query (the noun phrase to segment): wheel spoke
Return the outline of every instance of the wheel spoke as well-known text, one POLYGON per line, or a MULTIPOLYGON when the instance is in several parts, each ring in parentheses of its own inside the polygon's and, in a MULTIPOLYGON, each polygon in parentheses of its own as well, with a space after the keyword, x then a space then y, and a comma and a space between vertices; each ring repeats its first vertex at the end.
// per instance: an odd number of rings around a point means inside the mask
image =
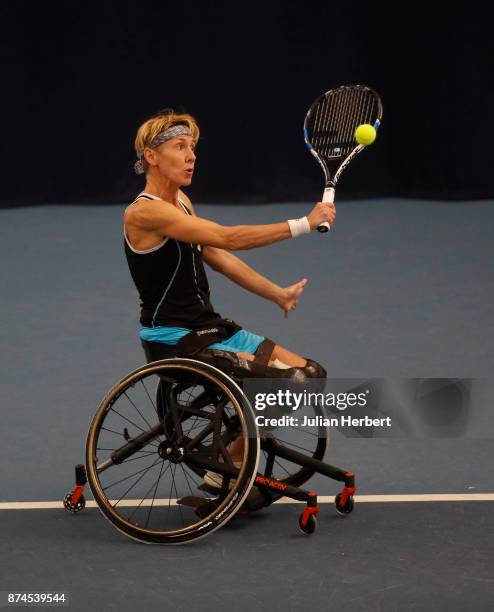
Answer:
MULTIPOLYGON (((131 462, 145 458, 151 455, 156 455, 156 452, 146 452, 140 456, 126 459, 122 462, 122 464, 131 462)), ((144 451, 138 451, 142 453, 144 451)))
POLYGON ((103 431, 106 431, 117 435, 120 437, 124 437, 124 435, 122 432, 118 432, 111 429, 105 427, 101 427, 102 432, 103 431))
POLYGON ((277 441, 282 442, 283 444, 291 446, 306 452, 310 454, 311 453, 311 449, 304 447, 301 446, 289 441, 281 439, 282 438, 277 438, 277 441))
POLYGON ((153 428, 152 427, 139 409, 136 405, 127 394, 127 392, 126 390, 123 394, 128 400, 136 410, 141 417, 144 421, 149 429, 153 428))
POLYGON ((123 478, 111 484, 104 487, 103 490, 106 491, 110 488, 127 480, 132 477, 147 471, 156 465, 161 459, 159 456, 158 458, 154 463, 147 467, 123 478))
POLYGON ((159 416, 157 406, 153 401, 150 395, 146 386, 143 381, 143 379, 140 380, 141 384, 143 387, 147 396, 148 396, 150 402, 153 407, 153 408, 159 418, 159 416))
POLYGON ((191 475, 189 477, 183 465, 181 463, 180 465, 183 471, 183 473, 189 489, 192 495, 196 494, 195 493, 192 489, 192 488, 190 484, 190 479, 197 487, 197 483, 195 480, 191 475))
MULTIPOLYGON (((175 463, 173 467, 172 482, 175 489, 175 496, 178 500, 179 496, 176 484, 175 476, 177 465, 175 463)), ((182 526, 185 526, 181 505, 177 503, 179 510, 182 523, 182 526)))
POLYGON ((147 471, 142 474, 141 475, 127 490, 113 506, 115 508, 122 499, 136 486, 149 470, 157 464, 160 460, 163 461, 161 458, 160 459, 156 461, 153 465, 148 468, 147 471))
POLYGON ((290 473, 275 457, 274 463, 279 467, 280 467, 289 477, 290 473))
MULTIPOLYGON (((141 500, 137 505, 134 510, 127 518, 130 520, 148 497, 149 493, 153 488, 154 487, 156 482, 159 482, 159 478, 160 478, 162 473, 164 464, 164 460, 163 459, 162 465, 160 469, 160 474, 155 482, 154 481, 146 493, 143 496, 141 500)), ((169 464, 167 468, 168 469, 169 468, 169 464)), ((154 503, 154 498, 153 501, 154 503)))
POLYGON ((118 412, 113 406, 110 410, 113 412, 114 412, 120 416, 122 418, 131 424, 143 433, 145 433, 145 430, 139 426, 134 422, 118 412))
POLYGON ((154 488, 153 496, 152 500, 148 513, 145 525, 147 527, 149 523, 151 512, 156 498, 156 494, 159 483, 162 477, 163 474, 167 472, 170 467, 169 463, 167 467, 163 473, 164 461, 161 467, 160 472, 160 473, 156 481, 156 484, 154 488))

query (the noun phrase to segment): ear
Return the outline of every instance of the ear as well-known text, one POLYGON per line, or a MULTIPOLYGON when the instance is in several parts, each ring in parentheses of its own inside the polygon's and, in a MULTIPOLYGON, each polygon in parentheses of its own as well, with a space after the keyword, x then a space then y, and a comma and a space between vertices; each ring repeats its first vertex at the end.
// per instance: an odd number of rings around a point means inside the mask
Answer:
POLYGON ((149 166, 153 166, 157 164, 156 159, 156 155, 154 150, 150 148, 145 148, 144 151, 144 156, 145 160, 149 166))

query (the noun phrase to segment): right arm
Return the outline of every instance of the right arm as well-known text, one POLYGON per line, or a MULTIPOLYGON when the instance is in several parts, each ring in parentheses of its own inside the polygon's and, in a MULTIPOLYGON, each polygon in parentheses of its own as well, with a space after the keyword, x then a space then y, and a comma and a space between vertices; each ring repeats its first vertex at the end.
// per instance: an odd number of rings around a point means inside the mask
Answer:
MULTIPOLYGON (((207 245, 229 250, 238 250, 249 249, 263 246, 291 238, 291 232, 287 221, 265 225, 248 225, 224 226, 203 218, 185 215, 168 202, 159 203, 155 201, 149 204, 142 202, 133 212, 129 221, 142 231, 148 231, 172 238, 184 242, 207 245)), ((335 214, 333 205, 318 203, 308 217, 311 229, 315 229, 323 221, 333 221, 335 214)))

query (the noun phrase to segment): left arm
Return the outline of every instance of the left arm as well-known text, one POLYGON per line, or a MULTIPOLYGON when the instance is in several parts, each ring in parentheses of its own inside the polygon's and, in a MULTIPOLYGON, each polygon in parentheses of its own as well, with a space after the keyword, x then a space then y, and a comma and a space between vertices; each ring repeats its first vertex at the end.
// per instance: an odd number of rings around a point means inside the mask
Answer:
POLYGON ((206 246, 203 249, 203 258, 214 270, 221 273, 243 288, 256 294, 268 300, 278 303, 281 296, 282 288, 275 284, 265 277, 258 273, 234 254, 226 250, 214 247, 206 246))
MULTIPOLYGON (((306 278, 291 286, 282 288, 257 272, 230 251, 208 245, 202 248, 203 258, 211 268, 224 275, 237 284, 247 290, 277 304, 284 312, 284 317, 287 318, 289 311, 296 308, 298 299, 307 282, 306 278)), ((180 190, 180 194, 195 215, 194 207, 187 195, 180 190)))
POLYGON ((203 248, 203 258, 213 269, 221 273, 243 288, 264 298, 277 304, 284 312, 285 319, 288 315, 288 311, 296 308, 298 298, 307 282, 307 278, 287 288, 282 288, 260 274, 232 253, 216 247, 207 246, 203 248))

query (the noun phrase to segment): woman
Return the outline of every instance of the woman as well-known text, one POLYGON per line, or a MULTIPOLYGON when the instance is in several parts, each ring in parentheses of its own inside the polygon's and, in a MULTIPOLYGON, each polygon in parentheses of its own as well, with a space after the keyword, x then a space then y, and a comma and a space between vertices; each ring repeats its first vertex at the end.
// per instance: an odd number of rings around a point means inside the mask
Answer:
POLYGON ((197 354, 200 349, 215 351, 215 355, 230 360, 232 367, 251 372, 254 376, 269 375, 271 368, 285 369, 288 376, 322 377, 326 374, 320 365, 239 326, 215 312, 210 301, 209 288, 203 261, 247 290, 276 303, 284 312, 285 317, 294 309, 307 281, 304 279, 287 288, 282 288, 258 273, 234 255, 232 251, 261 247, 313 231, 324 221, 333 224, 336 214, 334 204, 318 203, 305 218, 266 225, 240 225, 228 227, 197 216, 190 200, 181 189, 191 184, 196 160, 195 147, 199 137, 199 128, 193 117, 167 110, 149 119, 140 126, 134 143, 138 159, 135 165, 136 173, 146 175, 145 188, 124 213, 125 249, 130 271, 141 298, 141 339, 148 355, 158 355, 155 347, 176 347, 176 353, 197 354))

